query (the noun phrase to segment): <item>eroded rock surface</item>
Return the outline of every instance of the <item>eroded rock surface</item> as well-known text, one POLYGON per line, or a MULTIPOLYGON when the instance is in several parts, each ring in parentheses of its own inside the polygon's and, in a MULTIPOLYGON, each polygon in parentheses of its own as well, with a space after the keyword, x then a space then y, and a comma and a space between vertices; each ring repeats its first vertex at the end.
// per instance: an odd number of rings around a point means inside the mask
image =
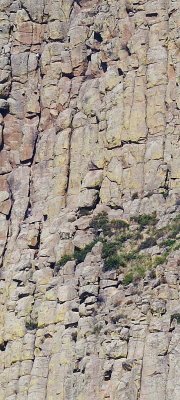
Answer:
POLYGON ((111 218, 129 220, 131 216, 156 211, 161 227, 179 212, 180 162, 179 149, 180 67, 179 11, 178 1, 119 0, 1 0, 0 7, 0 259, 1 266, 0 285, 0 354, 0 400, 105 400, 156 400, 180 400, 180 326, 176 318, 172 320, 172 315, 180 313, 179 296, 179 252, 177 248, 162 268, 157 268, 154 279, 143 279, 136 285, 123 286, 121 276, 116 272, 102 272, 101 243, 96 244, 83 263, 76 265, 75 261, 70 261, 58 271, 56 262, 65 254, 72 254, 75 247, 82 248, 95 238, 89 226, 90 216, 80 217, 80 212, 90 210, 91 216, 106 210, 111 218))

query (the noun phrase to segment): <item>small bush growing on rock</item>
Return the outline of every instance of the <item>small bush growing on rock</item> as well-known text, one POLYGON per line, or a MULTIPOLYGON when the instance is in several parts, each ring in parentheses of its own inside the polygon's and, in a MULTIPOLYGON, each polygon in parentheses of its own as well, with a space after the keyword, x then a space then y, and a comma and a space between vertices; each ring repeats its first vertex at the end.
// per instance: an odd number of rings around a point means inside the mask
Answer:
POLYGON ((166 233, 167 228, 165 227, 163 228, 161 228, 154 231, 153 233, 156 239, 156 240, 162 238, 166 233))
POLYGON ((166 199, 167 198, 169 194, 169 190, 167 189, 166 189, 162 192, 161 193, 164 199, 166 199))
POLYGON ((111 232, 110 226, 108 218, 108 214, 105 212, 101 212, 103 213, 100 213, 94 217, 93 218, 90 224, 90 227, 93 228, 93 232, 97 237, 99 229, 100 230, 102 230, 102 231, 105 236, 110 236, 111 232))
POLYGON ((115 254, 117 250, 117 244, 114 242, 105 242, 103 243, 102 254, 102 258, 106 259, 106 258, 115 254))
POLYGON ((81 217, 82 216, 86 216, 90 214, 91 212, 92 211, 88 208, 84 207, 85 208, 80 208, 79 211, 79 216, 81 217))
POLYGON ((169 239, 165 240, 161 243, 160 242, 160 247, 170 247, 177 241, 174 239, 169 239))
POLYGON ((153 263, 153 266, 156 267, 158 265, 162 264, 166 261, 168 254, 168 252, 163 253, 161 256, 156 257, 153 263))
POLYGON ((138 256, 138 254, 136 250, 132 251, 128 253, 124 254, 124 256, 125 260, 130 261, 131 260, 135 260, 138 256))
POLYGON ((139 250, 148 248, 153 246, 157 244, 156 239, 153 237, 148 237, 147 239, 140 244, 139 249, 139 250))
POLYGON ((134 240, 136 241, 142 239, 143 236, 142 235, 139 231, 137 231, 132 234, 134 235, 132 235, 134 240))
POLYGON ((92 249, 97 242, 96 240, 95 240, 90 243, 91 244, 86 245, 83 249, 75 249, 74 253, 74 257, 77 261, 77 263, 79 263, 83 262, 86 256, 92 249))
POLYGON ((180 234, 180 215, 177 215, 172 224, 170 227, 170 232, 168 236, 168 238, 172 239, 176 238, 177 235, 180 234))
POLYGON ((32 330, 37 329, 38 325, 36 322, 32 321, 26 321, 25 326, 27 330, 32 330))
POLYGON ((95 334, 101 333, 100 332, 103 327, 102 325, 96 325, 94 328, 92 333, 95 334))
POLYGON ((125 242, 132 237, 132 234, 128 233, 125 233, 121 235, 117 237, 116 236, 116 240, 117 244, 121 244, 125 242))
POLYGON ((141 266, 138 266, 134 271, 134 278, 138 279, 146 277, 145 276, 145 271, 146 271, 145 267, 141 266))
POLYGON ((136 217, 132 217, 131 220, 133 220, 139 224, 140 225, 140 229, 142 230, 147 226, 151 225, 152 226, 157 225, 155 224, 159 221, 158 220, 156 217, 156 212, 153 212, 151 215, 147 214, 143 214, 136 217))
POLYGON ((128 273, 124 278, 122 282, 123 285, 126 286, 133 282, 133 273, 131 272, 132 273, 128 273))
POLYGON ((104 235, 105 236, 112 236, 113 232, 115 231, 115 232, 123 230, 123 231, 129 227, 129 225, 126 221, 122 220, 113 220, 109 221, 108 216, 109 215, 105 212, 101 212, 103 213, 100 213, 93 218, 89 226, 93 228, 93 233, 96 235, 98 235, 98 231, 101 229, 104 235))
POLYGON ((126 221, 122 220, 113 220, 110 222, 112 227, 116 230, 124 230, 129 227, 129 225, 126 221))
POLYGON ((116 254, 114 255, 113 255, 105 259, 103 269, 103 271, 106 271, 116 269, 120 266, 121 266, 125 267, 126 265, 124 258, 116 254))
POLYGON ((67 262, 72 260, 73 259, 73 255, 69 255, 65 254, 65 255, 61 257, 60 261, 58 263, 59 266, 64 266, 67 262))
POLYGON ((180 313, 176 313, 172 315, 171 316, 171 321, 172 323, 173 319, 176 319, 177 323, 180 324, 180 313))

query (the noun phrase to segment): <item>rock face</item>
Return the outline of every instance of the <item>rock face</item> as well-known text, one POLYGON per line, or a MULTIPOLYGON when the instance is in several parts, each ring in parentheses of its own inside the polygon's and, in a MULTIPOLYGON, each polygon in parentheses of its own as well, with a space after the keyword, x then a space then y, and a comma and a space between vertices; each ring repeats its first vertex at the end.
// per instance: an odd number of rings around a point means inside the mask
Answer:
POLYGON ((57 264, 62 256, 73 253, 74 248, 82 249, 94 240, 94 234, 90 226, 90 218, 105 210, 111 219, 121 219, 129 221, 130 217, 157 212, 160 228, 179 212, 180 165, 179 148, 180 72, 180 40, 178 35, 180 16, 177 0, 37 0, 0 0, 0 261, 1 265, 0 280, 0 400, 157 400, 180 400, 180 348, 179 251, 177 246, 162 267, 157 267, 155 277, 151 280, 143 277, 136 286, 132 283, 124 287, 120 273, 116 270, 104 272, 101 254, 102 243, 98 242, 80 264, 71 259, 60 269, 57 264), (89 210, 91 216, 81 216, 89 210))

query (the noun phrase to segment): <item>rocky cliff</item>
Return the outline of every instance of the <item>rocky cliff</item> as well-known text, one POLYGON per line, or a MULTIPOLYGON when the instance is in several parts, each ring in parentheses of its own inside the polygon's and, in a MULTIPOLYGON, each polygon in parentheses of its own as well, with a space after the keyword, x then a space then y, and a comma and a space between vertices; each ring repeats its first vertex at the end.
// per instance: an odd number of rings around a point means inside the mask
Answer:
POLYGON ((177 0, 0 0, 0 264, 0 400, 180 400, 180 356, 179 245, 180 167, 179 144, 180 74, 180 46, 179 31, 180 11, 177 0))

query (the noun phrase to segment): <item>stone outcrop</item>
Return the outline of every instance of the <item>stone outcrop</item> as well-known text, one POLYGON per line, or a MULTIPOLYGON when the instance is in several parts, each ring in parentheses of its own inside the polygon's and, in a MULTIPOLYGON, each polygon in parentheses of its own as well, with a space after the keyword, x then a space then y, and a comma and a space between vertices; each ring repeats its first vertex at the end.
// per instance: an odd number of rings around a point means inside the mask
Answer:
MULTIPOLYGON (((81 263, 71 260, 59 268, 57 263, 63 255, 71 254, 77 249, 83 249, 95 239, 90 223, 92 217, 106 211, 110 219, 130 221, 130 217, 157 212, 160 229, 179 213, 180 162, 179 149, 180 70, 179 8, 177 0, 76 0, 0 0, 0 283, 0 400, 105 400, 156 400, 179 400, 180 359, 179 290, 179 249, 174 247, 164 264, 158 266, 151 280, 148 273, 135 284, 123 285, 124 272, 116 270, 103 272, 102 242, 95 244, 81 263)), ((153 246, 150 252, 153 257, 162 253, 153 246)))

